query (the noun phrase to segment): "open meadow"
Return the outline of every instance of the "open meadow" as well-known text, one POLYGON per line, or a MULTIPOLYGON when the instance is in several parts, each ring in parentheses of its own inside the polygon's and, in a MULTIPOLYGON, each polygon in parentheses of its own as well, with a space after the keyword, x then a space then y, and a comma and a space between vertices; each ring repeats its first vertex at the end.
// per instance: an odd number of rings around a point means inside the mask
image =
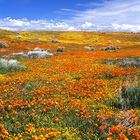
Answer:
POLYGON ((0 139, 7 140, 140 140, 140 33, 91 32, 80 32, 48 31, 17 32, 2 30, 0 30, 0 139))

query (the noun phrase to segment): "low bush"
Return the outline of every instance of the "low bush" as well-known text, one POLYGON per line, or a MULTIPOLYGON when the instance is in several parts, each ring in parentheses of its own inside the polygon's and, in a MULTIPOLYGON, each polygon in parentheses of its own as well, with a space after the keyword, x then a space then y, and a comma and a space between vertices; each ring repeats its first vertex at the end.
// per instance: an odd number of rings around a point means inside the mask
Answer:
POLYGON ((5 43, 1 42, 0 43, 0 48, 9 48, 9 45, 5 43))
POLYGON ((109 60, 105 60, 101 63, 106 64, 113 65, 117 65, 121 67, 131 67, 129 66, 138 67, 139 69, 140 65, 140 58, 130 59, 126 58, 128 59, 123 59, 109 60))
POLYGON ((9 60, 4 59, 0 59, 0 72, 3 73, 1 72, 11 71, 24 70, 26 67, 21 64, 16 60, 13 59, 9 60))
POLYGON ((122 86, 119 94, 115 100, 115 101, 112 102, 112 105, 118 108, 123 109, 129 109, 140 108, 140 84, 135 81, 134 81, 130 83, 130 81, 127 81, 127 85, 126 83, 122 86))

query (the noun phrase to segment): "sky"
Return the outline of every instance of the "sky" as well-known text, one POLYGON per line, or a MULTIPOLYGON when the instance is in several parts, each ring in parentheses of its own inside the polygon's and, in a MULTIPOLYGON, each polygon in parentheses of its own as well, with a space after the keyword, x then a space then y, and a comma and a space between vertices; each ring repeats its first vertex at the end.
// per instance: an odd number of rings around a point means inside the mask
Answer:
POLYGON ((81 31, 115 31, 136 32, 140 32, 140 0, 0 0, 0 29, 17 30, 59 30, 74 31, 72 30, 81 31))

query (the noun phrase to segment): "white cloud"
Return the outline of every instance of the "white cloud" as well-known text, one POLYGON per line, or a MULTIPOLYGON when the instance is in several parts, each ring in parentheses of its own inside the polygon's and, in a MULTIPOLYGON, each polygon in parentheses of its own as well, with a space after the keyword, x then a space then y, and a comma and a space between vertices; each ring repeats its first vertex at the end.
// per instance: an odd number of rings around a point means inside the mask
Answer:
POLYGON ((86 22, 80 26, 84 29, 86 29, 90 28, 94 25, 93 24, 89 22, 86 22))
POLYGON ((0 27, 1 29, 16 30, 78 30, 75 27, 64 22, 46 21, 48 20, 36 20, 20 19, 13 19, 9 17, 8 18, 0 19, 0 27))
POLYGON ((117 24, 115 23, 108 25, 101 25, 95 24, 91 22, 85 21, 87 22, 75 23, 59 22, 53 21, 41 20, 37 20, 19 19, 14 19, 7 17, 9 18, 0 19, 0 28, 2 29, 23 31, 30 30, 57 30, 74 31, 78 31, 82 30, 89 31, 93 30, 96 31, 124 31, 129 32, 127 31, 134 32, 140 32, 140 25, 121 24, 117 24))
MULTIPOLYGON (((36 20, 20 19, 16 19, 8 18, 0 19, 0 28, 4 29, 17 30, 65 30, 69 31, 74 30, 82 30, 109 31, 113 31, 140 32, 140 1, 138 0, 105 0, 104 3, 87 3, 85 7, 86 7, 84 11, 80 11, 73 9, 60 9, 60 11, 62 11, 66 13, 67 14, 72 14, 72 17, 69 19, 65 19, 61 21, 57 21, 53 20, 49 21, 45 20, 36 20)), ((77 6, 85 6, 82 4, 77 4, 77 6)))
MULTIPOLYGON (((139 30, 140 24, 140 0, 105 0, 104 3, 98 3, 96 4, 95 2, 87 4, 86 7, 90 7, 87 10, 83 11, 76 12, 72 19, 67 22, 72 23, 90 23, 90 26, 85 24, 83 25, 84 27, 84 29, 92 30, 93 29, 106 31, 125 31, 140 32, 140 28, 139 30)), ((79 6, 83 6, 85 5, 79 4, 77 5, 79 6)))
POLYGON ((133 25, 140 24, 140 1, 138 0, 112 0, 108 1, 105 1, 103 5, 99 7, 95 8, 95 7, 75 14, 75 16, 71 19, 76 22, 85 22, 87 21, 94 22, 94 24, 108 24, 106 25, 113 24, 115 22, 117 24, 129 24, 133 25))
POLYGON ((125 31, 138 32, 140 32, 140 25, 135 26, 135 25, 124 24, 118 25, 120 24, 112 24, 113 29, 116 31, 123 31, 121 30, 125 31))

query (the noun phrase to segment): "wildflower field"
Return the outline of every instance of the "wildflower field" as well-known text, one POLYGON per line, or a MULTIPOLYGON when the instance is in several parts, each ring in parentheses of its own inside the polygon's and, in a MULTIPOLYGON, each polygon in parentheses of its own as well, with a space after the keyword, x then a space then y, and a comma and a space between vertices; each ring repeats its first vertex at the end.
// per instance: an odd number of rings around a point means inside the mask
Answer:
POLYGON ((51 31, 25 32, 15 32, 0 30, 0 42, 6 43, 10 47, 0 47, 0 139, 9 140, 140 140, 140 34, 128 33, 76 32, 55 32, 51 31), (40 48, 43 50, 47 50, 54 55, 43 58, 35 57, 24 57, 12 54, 21 53, 28 53, 36 48, 40 48), (101 48, 108 46, 116 46, 120 48, 116 50, 102 50, 101 48), (59 52, 56 51, 59 46, 64 46, 64 52, 59 52), (86 49, 84 46, 93 46, 95 50, 86 49))

